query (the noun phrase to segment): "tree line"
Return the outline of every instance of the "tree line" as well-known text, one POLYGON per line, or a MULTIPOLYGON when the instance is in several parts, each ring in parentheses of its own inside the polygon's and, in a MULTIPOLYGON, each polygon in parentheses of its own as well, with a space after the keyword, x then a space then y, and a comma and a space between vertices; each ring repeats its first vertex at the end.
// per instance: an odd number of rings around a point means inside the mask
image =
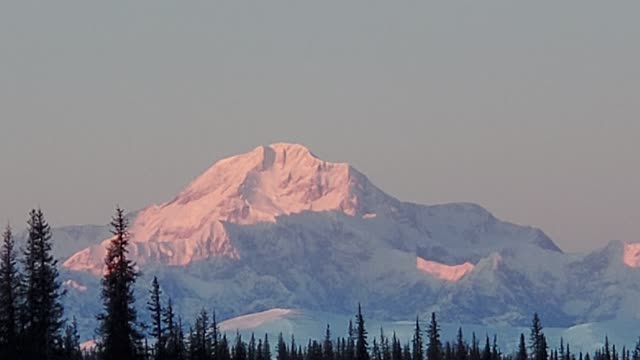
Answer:
POLYGON ((0 359, 15 360, 272 360, 418 360, 640 360, 640 339, 634 350, 623 347, 620 351, 605 338, 604 347, 592 353, 572 352, 569 344, 560 339, 560 346, 556 349, 549 348, 539 315, 534 314, 528 339, 521 333, 517 351, 504 354, 497 344, 497 337, 480 339, 473 333, 469 342, 464 338, 462 328, 459 329, 455 340, 443 342, 436 314, 432 314, 425 331, 417 317, 412 338, 404 343, 394 332, 389 337, 382 328, 376 336, 370 336, 365 326, 365 320, 359 304, 354 320, 349 322, 347 336, 334 338, 328 324, 323 339, 297 343, 294 334, 289 340, 279 335, 273 350, 268 335, 257 338, 253 333, 247 341, 238 332, 231 341, 219 328, 215 314, 202 309, 187 329, 180 316, 175 313, 171 299, 163 303, 161 287, 155 276, 151 285, 147 306, 151 321, 142 325, 138 320, 133 287, 139 275, 134 264, 128 257, 129 234, 127 220, 122 209, 118 208, 110 223, 112 236, 107 247, 101 284, 102 311, 97 316, 97 342, 93 348, 81 351, 76 319, 65 319, 61 299, 64 295, 59 278, 56 261, 52 255, 51 229, 40 208, 29 212, 27 238, 19 260, 13 233, 9 226, 5 228, 0 255, 0 359))

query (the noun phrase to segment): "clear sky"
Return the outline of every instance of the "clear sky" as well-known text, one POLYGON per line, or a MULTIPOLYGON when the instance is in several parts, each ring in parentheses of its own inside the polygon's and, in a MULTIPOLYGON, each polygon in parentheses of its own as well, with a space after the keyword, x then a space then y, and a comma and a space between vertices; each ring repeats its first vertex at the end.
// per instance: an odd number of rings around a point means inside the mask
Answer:
POLYGON ((563 248, 570 251, 592 249, 614 239, 640 242, 640 1, 628 1, 194 1, 9 1, 0 3, 0 217, 22 228, 29 208, 40 205, 53 225, 107 222, 117 202, 130 210, 167 200, 218 159, 268 143, 282 141, 304 143, 323 159, 349 161, 382 188, 399 199, 425 203, 464 201, 480 203, 502 219, 543 228, 563 248))

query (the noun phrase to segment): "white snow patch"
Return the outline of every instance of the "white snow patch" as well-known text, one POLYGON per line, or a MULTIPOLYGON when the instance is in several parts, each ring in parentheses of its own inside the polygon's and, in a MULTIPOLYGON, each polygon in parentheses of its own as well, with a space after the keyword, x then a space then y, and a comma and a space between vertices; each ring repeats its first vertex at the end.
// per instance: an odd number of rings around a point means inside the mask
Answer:
POLYGON ((80 344, 80 349, 83 351, 89 351, 95 349, 97 345, 97 343, 95 339, 93 339, 84 342, 80 344))
POLYGON ((63 284, 64 286, 69 288, 74 289, 78 291, 83 292, 87 291, 89 289, 85 286, 84 286, 73 280, 67 280, 63 282, 63 284))
POLYGON ((418 269, 439 279, 452 282, 455 282, 463 278, 463 277, 474 269, 474 265, 472 263, 468 262, 458 265, 448 265, 433 261, 426 260, 420 257, 417 257, 416 265, 418 269))
POLYGON ((254 329, 274 321, 283 319, 289 315, 293 315, 297 313, 295 310, 289 309, 283 309, 278 308, 272 309, 263 312, 246 315, 238 317, 225 321, 220 324, 220 329, 223 331, 233 331, 241 329, 243 330, 250 329, 254 329))
POLYGON ((630 244, 628 243, 624 243, 624 251, 623 260, 626 265, 632 268, 640 268, 640 243, 634 243, 630 244))

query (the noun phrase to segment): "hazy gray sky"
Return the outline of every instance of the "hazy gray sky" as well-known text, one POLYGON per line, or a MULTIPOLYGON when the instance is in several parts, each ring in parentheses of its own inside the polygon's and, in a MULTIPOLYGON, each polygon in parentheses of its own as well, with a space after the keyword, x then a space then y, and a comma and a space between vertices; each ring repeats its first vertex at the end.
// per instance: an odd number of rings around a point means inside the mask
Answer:
POLYGON ((22 228, 29 208, 40 205, 54 225, 107 222, 116 202, 131 210, 168 199, 218 159, 276 141, 302 142, 323 159, 349 161, 387 192, 403 200, 427 203, 466 201, 480 203, 502 219, 540 227, 568 251, 591 249, 613 239, 640 242, 640 3, 636 1, 277 1, 17 1, 0 3, 0 217, 22 228))

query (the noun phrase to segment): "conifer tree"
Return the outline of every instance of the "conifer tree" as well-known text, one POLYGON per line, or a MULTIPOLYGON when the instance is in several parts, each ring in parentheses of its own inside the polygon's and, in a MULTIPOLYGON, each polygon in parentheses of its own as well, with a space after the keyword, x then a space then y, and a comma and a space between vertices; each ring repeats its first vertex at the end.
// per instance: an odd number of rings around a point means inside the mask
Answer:
POLYGON ((500 360, 501 356, 498 346, 497 341, 497 336, 498 335, 494 334, 492 347, 491 354, 491 359, 494 360, 500 360))
POLYGON ((226 356, 228 356, 228 342, 226 347, 227 355, 224 354, 225 349, 221 342, 220 334, 215 311, 212 312, 212 317, 211 332, 210 336, 211 340, 211 348, 210 353, 213 354, 213 357, 218 360, 222 359, 226 356))
POLYGON ((232 359, 235 360, 246 360, 247 358, 247 351, 245 343, 242 340, 242 338, 239 332, 236 335, 236 339, 235 344, 233 350, 233 354, 232 359))
POLYGON ((332 342, 330 326, 331 325, 327 324, 324 341, 323 344, 323 360, 334 360, 334 355, 335 357, 333 346, 333 342, 332 342))
POLYGON ((263 343, 261 338, 260 340, 259 338, 256 351, 256 360, 266 360, 264 357, 263 347, 263 343))
POLYGON ((518 351, 516 355, 515 360, 527 360, 528 356, 526 346, 524 333, 523 335, 521 332, 519 345, 518 347, 518 351))
POLYGON ((277 348, 276 360, 289 360, 288 352, 286 344, 282 333, 280 333, 278 337, 277 348))
POLYGON ((381 347, 382 355, 382 360, 392 360, 392 356, 389 344, 389 340, 384 334, 384 332, 382 328, 380 330, 381 347))
POLYGON ((51 253, 52 249, 51 238, 51 229, 40 209, 34 210, 29 213, 28 230, 28 237, 24 253, 24 276, 23 281, 24 301, 22 309, 23 324, 23 359, 46 360, 54 359, 61 352, 61 334, 63 309, 60 299, 63 294, 58 277, 57 262, 51 253))
MULTIPOLYGON (((252 332, 248 348, 248 360, 257 360, 257 355, 256 342, 254 334, 252 332)), ((294 346, 295 342, 292 334, 292 346, 294 346)))
POLYGON ((263 359, 267 360, 271 360, 272 357, 271 350, 269 342, 268 334, 265 333, 264 342, 263 340, 262 347, 262 355, 263 359))
POLYGON ((357 336, 356 341, 355 360, 369 360, 368 344, 367 339, 367 332, 365 328, 365 322, 362 313, 361 305, 358 303, 358 312, 356 316, 356 332, 357 336))
POLYGON ((427 331, 428 342, 427 347, 427 360, 442 360, 443 351, 442 344, 440 338, 440 328, 437 322, 435 313, 432 313, 431 320, 429 327, 427 331))
POLYGON ((463 335, 462 329, 463 328, 459 327, 456 340, 455 359, 458 360, 467 360, 468 356, 467 344, 465 343, 463 335))
POLYGON ((63 339, 62 346, 62 359, 67 360, 82 360, 82 353, 80 347, 80 338, 78 332, 77 322, 75 316, 72 322, 66 326, 63 339))
POLYGON ((344 359, 347 360, 354 360, 355 354, 355 334, 356 334, 355 330, 353 326, 353 323, 350 319, 348 327, 348 337, 346 347, 346 351, 344 359))
POLYGON ((392 360, 402 360, 402 347, 400 342, 396 335, 394 331, 392 338, 392 349, 391 354, 392 360))
POLYGON ((162 314, 162 320, 166 331, 164 355, 167 360, 180 360, 185 358, 185 354, 184 336, 182 332, 181 319, 176 323, 172 300, 169 297, 167 305, 162 314))
POLYGON ((372 341, 372 345, 371 356, 372 360, 382 360, 382 356, 381 351, 376 338, 374 337, 372 341))
POLYGON ((445 344, 444 349, 444 359, 447 360, 454 360, 454 354, 453 347, 450 342, 447 341, 445 344))
POLYGON ((163 327, 163 322, 162 318, 163 310, 161 303, 161 292, 157 277, 154 276, 150 293, 150 298, 147 304, 151 317, 152 325, 150 330, 150 334, 155 340, 154 348, 155 360, 164 360, 165 337, 163 327))
POLYGON ((483 350, 481 359, 484 360, 491 360, 491 349, 490 342, 488 334, 486 337, 484 349, 483 350))
POLYGON ((411 360, 411 350, 410 343, 408 342, 403 346, 402 355, 402 359, 405 360, 411 360))
POLYGON ((547 360, 548 358, 546 339, 542 331, 542 325, 539 317, 537 313, 534 314, 531 327, 530 338, 530 344, 532 360, 547 360))
POLYGON ((11 228, 7 226, 3 234, 3 239, 2 248, 0 251, 0 358, 7 359, 13 359, 18 357, 18 349, 19 319, 18 315, 19 307, 20 276, 18 270, 15 249, 15 243, 11 228))
POLYGON ((419 317, 416 317, 416 320, 414 329, 414 333, 412 341, 413 350, 412 355, 412 360, 424 360, 424 356, 423 349, 424 347, 423 342, 422 331, 420 325, 419 317))
POLYGON ((479 346, 479 342, 476 336, 475 332, 473 333, 472 334, 472 339, 470 353, 470 357, 469 355, 470 360, 480 360, 481 356, 481 354, 479 346))
POLYGON ((106 360, 114 359, 121 360, 132 360, 141 358, 141 335, 137 327, 137 313, 134 305, 135 301, 133 287, 138 275, 133 262, 128 259, 129 234, 127 230, 128 222, 124 215, 124 211, 118 207, 116 213, 111 222, 113 236, 108 246, 105 261, 105 268, 102 282, 102 289, 103 313, 97 317, 100 322, 99 333, 101 337, 102 358, 106 360))
POLYGON ((230 355, 229 347, 229 343, 225 333, 219 340, 217 346, 216 356, 215 360, 231 360, 230 355))

